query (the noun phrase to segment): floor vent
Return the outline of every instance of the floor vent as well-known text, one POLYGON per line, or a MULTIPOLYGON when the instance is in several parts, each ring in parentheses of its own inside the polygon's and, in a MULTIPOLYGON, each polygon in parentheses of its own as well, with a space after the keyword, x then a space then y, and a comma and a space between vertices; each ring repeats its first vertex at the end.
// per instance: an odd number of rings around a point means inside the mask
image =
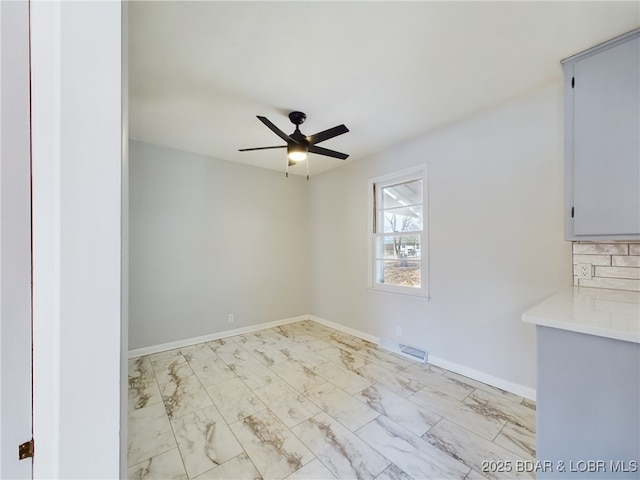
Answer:
POLYGON ((390 339, 381 338, 379 342, 379 346, 385 349, 422 363, 427 363, 428 359, 428 353, 424 350, 417 347, 399 343, 390 339))

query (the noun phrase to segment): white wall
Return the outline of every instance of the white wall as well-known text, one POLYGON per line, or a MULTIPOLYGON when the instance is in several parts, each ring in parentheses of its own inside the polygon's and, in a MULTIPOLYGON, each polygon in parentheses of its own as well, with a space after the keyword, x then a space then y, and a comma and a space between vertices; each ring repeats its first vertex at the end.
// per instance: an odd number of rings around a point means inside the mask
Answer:
POLYGON ((461 123, 444 128, 382 153, 315 177, 311 183, 310 212, 312 236, 312 313, 320 317, 375 336, 395 339, 395 325, 403 326, 401 340, 427 349, 433 360, 468 373, 481 373, 486 380, 527 393, 532 393, 536 384, 534 327, 521 322, 521 313, 546 296, 571 283, 571 243, 563 241, 563 218, 562 89, 557 86, 514 101, 461 123), (429 165, 429 208, 430 300, 369 290, 367 274, 367 179, 425 162, 429 165))
POLYGON ((139 142, 131 141, 130 147, 130 270, 129 349, 134 349, 162 344, 307 314, 310 306, 309 273, 310 259, 307 194, 308 184, 305 179, 267 170, 214 159, 139 142), (227 323, 230 312, 236 317, 234 323, 227 323))

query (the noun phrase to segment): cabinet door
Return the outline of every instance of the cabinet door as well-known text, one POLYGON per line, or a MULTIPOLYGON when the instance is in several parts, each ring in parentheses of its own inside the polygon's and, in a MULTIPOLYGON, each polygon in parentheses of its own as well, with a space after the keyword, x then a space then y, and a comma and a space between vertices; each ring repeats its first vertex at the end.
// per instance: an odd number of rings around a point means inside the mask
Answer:
POLYGON ((636 38, 577 61, 574 66, 575 85, 573 90, 574 102, 574 235, 620 235, 640 233, 640 38, 636 38))

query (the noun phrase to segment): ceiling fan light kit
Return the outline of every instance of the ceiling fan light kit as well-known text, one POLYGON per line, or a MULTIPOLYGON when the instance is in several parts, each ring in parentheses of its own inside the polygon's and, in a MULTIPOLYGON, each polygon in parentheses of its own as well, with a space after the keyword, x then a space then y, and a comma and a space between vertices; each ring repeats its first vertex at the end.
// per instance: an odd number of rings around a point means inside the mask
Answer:
MULTIPOLYGON (((313 135, 306 136, 300 131, 299 127, 306 119, 306 115, 302 112, 298 111, 294 111, 289 114, 289 119, 295 126, 295 130, 291 135, 287 135, 268 119, 262 116, 257 116, 258 119, 277 135, 287 143, 286 145, 240 149, 239 151, 249 151, 282 148, 287 148, 287 162, 286 175, 288 178, 288 170, 289 166, 294 165, 298 162, 306 159, 309 152, 344 160, 349 156, 343 153, 317 146, 316 144, 348 132, 348 128, 343 124, 317 133, 313 135)), ((307 162, 307 181, 309 178, 309 162, 307 162)))
POLYGON ((295 163, 300 161, 304 161, 307 157, 307 147, 301 144, 289 144, 287 147, 289 161, 290 160, 295 163))

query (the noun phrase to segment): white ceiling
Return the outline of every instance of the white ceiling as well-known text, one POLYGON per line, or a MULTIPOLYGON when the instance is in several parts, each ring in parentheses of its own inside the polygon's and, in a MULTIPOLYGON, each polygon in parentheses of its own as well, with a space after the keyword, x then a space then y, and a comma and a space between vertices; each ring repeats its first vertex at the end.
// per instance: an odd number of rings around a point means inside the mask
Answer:
MULTIPOLYGON (((561 59, 640 26, 640 2, 361 2, 296 1, 292 2, 197 1, 167 2, 129 2, 129 124, 131 138, 226 160, 279 170, 285 170, 285 149, 238 153, 239 148, 285 144, 255 117, 263 114, 289 135, 294 129, 287 116, 291 110, 301 110, 308 115, 300 130, 307 135, 344 123, 351 131, 319 145, 347 153, 353 161, 510 100, 562 82, 561 59)), ((310 154, 312 175, 340 165, 345 161, 310 154)), ((292 168, 292 173, 305 174, 306 166, 300 164, 292 168)))

